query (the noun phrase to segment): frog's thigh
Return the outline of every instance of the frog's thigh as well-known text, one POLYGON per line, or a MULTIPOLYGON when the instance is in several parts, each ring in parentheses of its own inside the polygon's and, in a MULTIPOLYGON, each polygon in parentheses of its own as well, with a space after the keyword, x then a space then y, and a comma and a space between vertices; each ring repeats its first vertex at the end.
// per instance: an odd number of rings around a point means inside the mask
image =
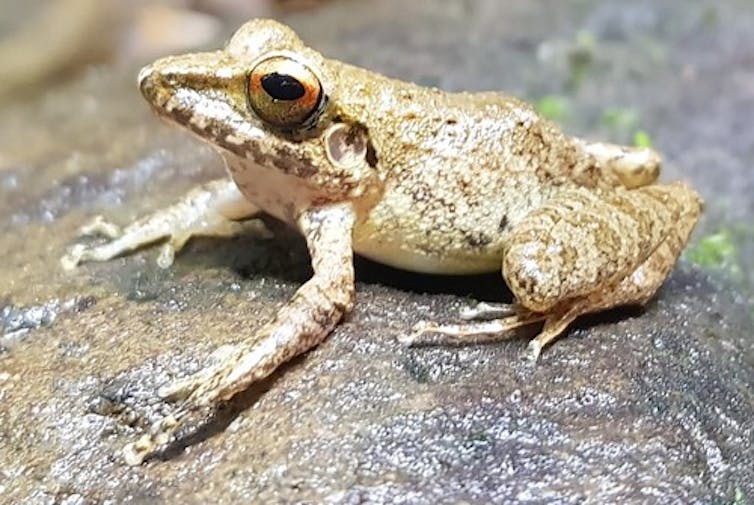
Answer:
POLYGON ((632 190, 619 189, 603 192, 597 192, 584 188, 565 191, 528 217, 514 230, 503 258, 503 275, 519 303, 532 311, 546 313, 567 300, 586 297, 626 277, 639 267, 670 234, 683 214, 698 214, 699 202, 695 193, 682 184, 652 185, 632 190))
POLYGON ((61 260, 64 267, 70 269, 83 262, 90 261, 104 261, 164 238, 169 237, 169 241, 162 248, 158 262, 160 266, 167 267, 172 263, 175 252, 179 251, 192 236, 231 236, 239 232, 240 226, 234 221, 256 214, 260 210, 245 199, 232 181, 228 179, 220 179, 205 184, 192 190, 177 203, 167 208, 159 210, 131 224, 121 232, 116 226, 98 219, 91 225, 82 228, 82 232, 86 234, 96 233, 105 235, 112 240, 107 243, 96 246, 75 245, 61 260))
POLYGON ((676 198, 680 199, 681 209, 678 219, 673 225, 670 231, 664 240, 650 255, 647 259, 628 275, 620 280, 608 289, 596 291, 578 304, 582 306, 582 313, 599 311, 622 305, 642 305, 648 302, 667 277, 686 243, 699 217, 701 206, 698 196, 694 192, 682 187, 686 192, 676 194, 676 198))
POLYGON ((701 202, 696 194, 684 186, 676 185, 673 196, 680 207, 677 221, 659 246, 636 268, 626 276, 609 285, 595 291, 583 298, 564 302, 558 308, 548 315, 543 328, 539 335, 529 343, 528 355, 531 360, 536 359, 544 346, 559 336, 576 317, 584 314, 596 312, 623 305, 642 305, 649 301, 666 278, 675 263, 698 219, 701 209, 701 202))

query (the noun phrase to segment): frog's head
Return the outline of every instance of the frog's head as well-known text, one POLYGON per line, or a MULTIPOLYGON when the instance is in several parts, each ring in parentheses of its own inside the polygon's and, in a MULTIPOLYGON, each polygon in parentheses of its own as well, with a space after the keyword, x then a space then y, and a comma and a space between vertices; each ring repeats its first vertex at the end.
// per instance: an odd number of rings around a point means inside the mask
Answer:
POLYGON ((333 71, 321 54, 305 46, 291 28, 271 20, 253 20, 240 27, 224 50, 163 58, 140 70, 139 81, 141 92, 158 114, 192 131, 206 141, 233 155, 302 179, 329 197, 358 196, 375 176, 376 161, 365 126, 345 119, 332 107, 333 71))

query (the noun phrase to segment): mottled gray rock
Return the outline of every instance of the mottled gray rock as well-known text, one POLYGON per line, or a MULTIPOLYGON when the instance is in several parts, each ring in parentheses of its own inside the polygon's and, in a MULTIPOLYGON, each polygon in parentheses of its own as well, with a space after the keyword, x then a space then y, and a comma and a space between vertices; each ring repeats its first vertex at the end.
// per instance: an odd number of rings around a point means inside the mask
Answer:
MULTIPOLYGON (((750 271, 754 249, 749 228, 735 236, 742 275, 737 282, 683 262, 646 310, 620 310, 586 320, 548 349, 533 371, 519 362, 525 339, 485 347, 405 349, 395 340, 421 318, 452 319, 471 296, 504 300, 508 295, 497 276, 451 279, 406 274, 359 260, 357 309, 325 343, 234 400, 209 425, 185 429, 179 443, 142 467, 125 467, 118 451, 168 408, 153 392, 173 377, 197 370, 211 350, 260 326, 309 274, 305 246, 295 234, 270 221, 274 239, 252 222, 247 236, 231 241, 195 240, 170 271, 155 267, 155 249, 65 274, 57 262, 85 218, 100 212, 121 223, 170 202, 194 184, 223 173, 213 151, 153 119, 134 88, 135 70, 99 69, 31 101, 7 106, 0 115, 0 484, 0 503, 508 503, 750 503, 754 496, 754 352, 750 271)), ((707 213, 694 240, 754 217, 754 178, 750 173, 754 141, 748 128, 754 105, 754 7, 744 0, 709 3, 676 0, 665 2, 402 1, 340 2, 286 19, 313 45, 328 54, 393 75, 453 89, 505 89, 535 100, 546 94, 557 95, 568 108, 561 120, 569 131, 626 142, 637 128, 645 129, 668 158, 667 179, 688 178, 707 198, 707 213), (623 110, 611 120, 600 120, 609 107, 623 110)))

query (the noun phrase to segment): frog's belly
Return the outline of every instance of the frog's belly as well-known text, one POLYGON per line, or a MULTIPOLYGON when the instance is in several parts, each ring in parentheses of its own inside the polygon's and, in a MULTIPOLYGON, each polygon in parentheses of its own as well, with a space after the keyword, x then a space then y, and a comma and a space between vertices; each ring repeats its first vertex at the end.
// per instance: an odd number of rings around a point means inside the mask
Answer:
POLYGON ((398 191, 394 188, 392 192, 387 192, 377 204, 360 215, 354 230, 354 250, 360 254, 376 261, 407 270, 426 273, 459 275, 500 271, 507 234, 500 230, 500 224, 507 209, 498 207, 494 203, 488 204, 482 209, 472 208, 459 197, 452 194, 445 200, 430 198, 419 200, 411 194, 411 190, 398 191), (456 202, 452 209, 446 204, 447 200, 456 202))
POLYGON ((501 269, 502 254, 498 251, 451 251, 441 253, 423 250, 419 247, 413 246, 410 241, 396 237, 391 237, 376 233, 366 227, 357 227, 354 233, 354 247, 355 252, 372 260, 394 267, 406 270, 423 273, 453 275, 463 275, 495 272, 501 269))

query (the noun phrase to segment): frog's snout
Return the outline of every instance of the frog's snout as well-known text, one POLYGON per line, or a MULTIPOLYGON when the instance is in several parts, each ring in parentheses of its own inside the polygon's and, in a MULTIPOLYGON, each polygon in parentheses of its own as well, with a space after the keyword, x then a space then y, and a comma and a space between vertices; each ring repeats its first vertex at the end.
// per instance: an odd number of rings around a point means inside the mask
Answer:
POLYGON ((206 74, 202 73, 203 68, 193 64, 193 54, 183 56, 169 56, 158 60, 142 68, 138 75, 138 85, 142 95, 153 107, 162 108, 179 89, 197 88, 206 74))
POLYGON ((206 89, 215 99, 220 95, 226 95, 231 83, 244 82, 246 73, 245 68, 232 58, 220 59, 223 55, 216 52, 206 52, 164 57, 142 68, 138 75, 138 86, 145 99, 158 108, 162 107, 172 98, 184 90, 189 91, 201 92, 206 89))
POLYGON ((145 84, 153 73, 152 65, 147 65, 140 70, 138 74, 137 80, 139 88, 143 91, 145 84))
POLYGON ((138 78, 138 83, 139 89, 144 98, 154 107, 162 109, 175 94, 177 89, 190 87, 191 81, 183 73, 183 69, 178 65, 172 65, 174 58, 169 57, 153 63, 144 67, 139 71, 138 78))
POLYGON ((153 65, 147 65, 140 70, 138 76, 138 84, 140 92, 149 103, 154 105, 156 102, 156 96, 160 88, 157 82, 157 74, 154 69, 153 65))

